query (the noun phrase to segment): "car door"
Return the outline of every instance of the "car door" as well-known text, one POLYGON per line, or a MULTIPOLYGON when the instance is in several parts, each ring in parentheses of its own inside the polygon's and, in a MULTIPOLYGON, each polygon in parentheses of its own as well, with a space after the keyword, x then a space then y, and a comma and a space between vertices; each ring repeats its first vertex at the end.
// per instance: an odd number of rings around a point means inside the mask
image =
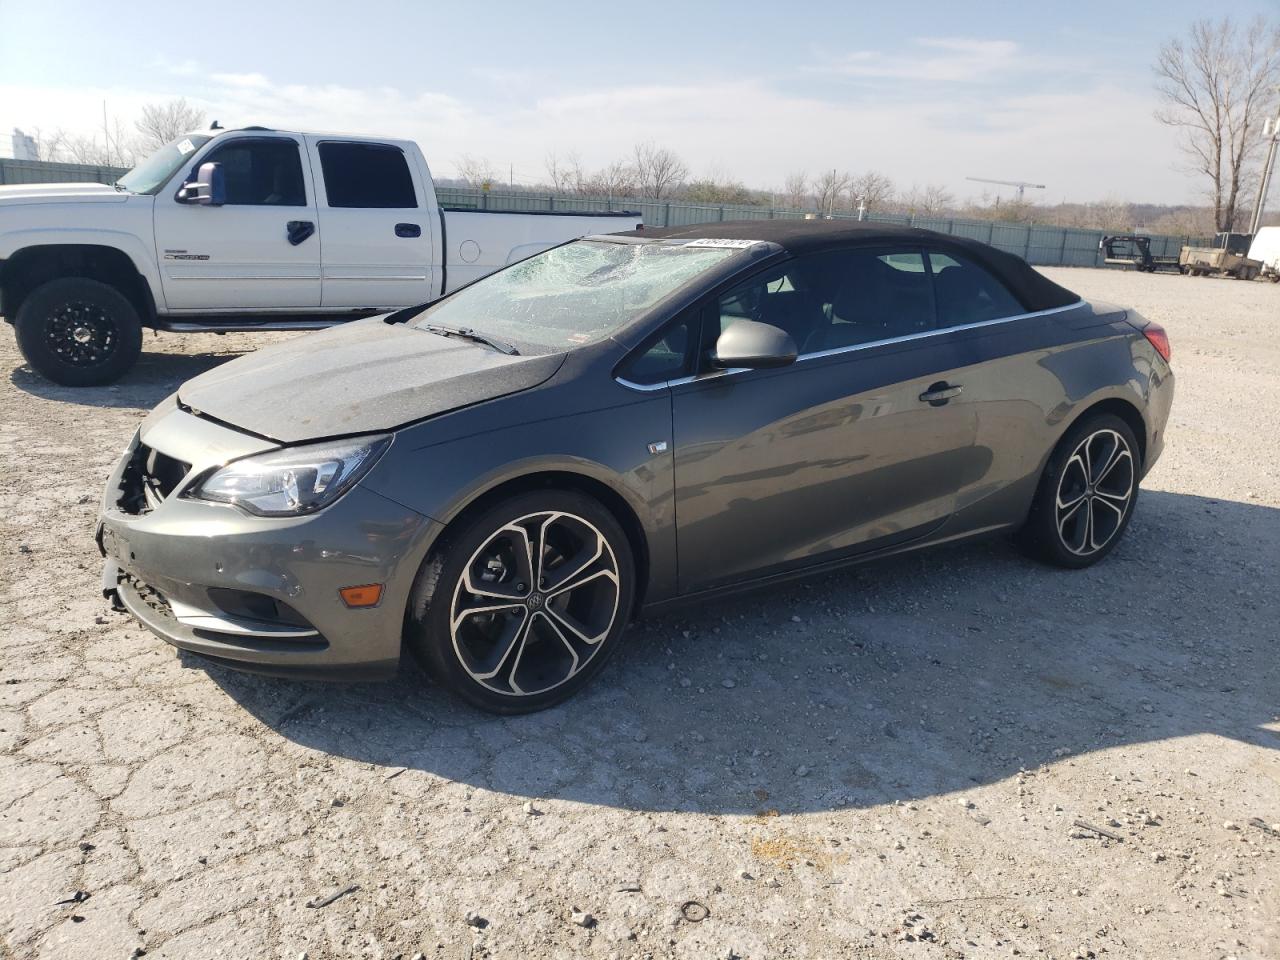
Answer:
MULTIPOLYGON (((964 378, 965 399, 980 413, 974 445, 988 464, 987 471, 970 476, 957 494, 958 522, 969 528, 1017 521, 1029 501, 1043 461, 1052 446, 1064 398, 1074 398, 1091 388, 1092 381, 1073 383, 1073 372, 1097 364, 1113 364, 1114 352, 1102 341, 1083 340, 1062 314, 1079 309, 1076 305, 1031 313, 995 275, 958 250, 931 248, 926 251, 935 286, 939 326, 968 360, 964 378), (1007 492, 1016 502, 1009 505, 999 495, 1007 492)), ((1123 381, 1125 371, 1116 371, 1115 376, 1123 381)))
POLYGON ((170 311, 205 312, 254 312, 263 310, 319 307, 321 292, 321 244, 316 229, 316 207, 300 139, 287 134, 220 137, 193 165, 185 179, 193 181, 197 166, 211 161, 221 165, 225 186, 224 202, 215 206, 178 202, 175 191, 158 194, 154 209, 154 228, 165 303, 170 311))
POLYGON ((759 274, 712 299, 703 310, 704 350, 734 319, 747 318, 772 323, 792 333, 801 354, 795 364, 776 370, 702 371, 671 383, 680 589, 685 594, 755 574, 776 573, 924 536, 944 523, 954 510, 957 492, 970 475, 985 468, 974 446, 976 417, 963 392, 961 362, 948 335, 938 336, 931 281, 920 249, 864 248, 803 255, 759 274))
POLYGON ((322 304, 326 308, 395 308, 424 302, 432 299, 432 234, 424 183, 400 147, 392 143, 342 139, 308 138, 313 168, 318 170, 319 218, 324 235, 322 304))

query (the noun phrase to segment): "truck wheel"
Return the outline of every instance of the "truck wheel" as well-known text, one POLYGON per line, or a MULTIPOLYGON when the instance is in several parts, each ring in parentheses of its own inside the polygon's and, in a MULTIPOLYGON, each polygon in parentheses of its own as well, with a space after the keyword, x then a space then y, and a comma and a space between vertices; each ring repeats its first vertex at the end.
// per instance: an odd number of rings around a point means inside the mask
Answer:
POLYGON ((54 382, 68 386, 93 386, 114 382, 134 364, 141 350, 142 333, 139 317, 133 305, 117 289, 98 281, 77 276, 50 281, 30 293, 19 308, 15 321, 17 343, 24 357, 36 371, 54 382))

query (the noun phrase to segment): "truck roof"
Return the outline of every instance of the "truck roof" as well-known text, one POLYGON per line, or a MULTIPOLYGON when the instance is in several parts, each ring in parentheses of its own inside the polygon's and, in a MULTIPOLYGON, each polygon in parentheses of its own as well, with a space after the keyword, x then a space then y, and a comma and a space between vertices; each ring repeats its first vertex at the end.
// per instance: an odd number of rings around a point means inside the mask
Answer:
POLYGON ((336 131, 314 131, 292 130, 256 125, 249 125, 244 127, 210 128, 191 131, 184 135, 215 136, 239 132, 255 132, 284 134, 294 136, 362 140, 374 140, 397 143, 416 143, 408 138, 370 133, 356 133, 336 131))

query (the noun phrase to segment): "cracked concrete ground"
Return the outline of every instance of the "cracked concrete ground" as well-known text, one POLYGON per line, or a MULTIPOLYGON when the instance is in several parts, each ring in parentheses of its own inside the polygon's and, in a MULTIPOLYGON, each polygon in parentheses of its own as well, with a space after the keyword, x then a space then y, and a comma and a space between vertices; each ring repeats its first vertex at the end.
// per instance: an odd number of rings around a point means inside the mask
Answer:
POLYGON ((149 336, 143 363, 115 388, 57 389, 23 368, 10 332, 0 333, 0 499, 5 533, 0 555, 0 956, 17 958, 256 957, 815 957, 1280 958, 1280 357, 1280 286, 1058 269, 1049 273, 1086 296, 1130 304, 1169 328, 1179 386, 1165 454, 1147 481, 1126 540, 1102 566, 1074 574, 1038 566, 995 540, 849 570, 638 625, 599 682, 576 701, 537 716, 499 720, 461 707, 407 666, 391 684, 340 687, 247 677, 184 658, 102 602, 92 524, 103 479, 145 411, 186 378, 262 341, 262 337, 149 336))

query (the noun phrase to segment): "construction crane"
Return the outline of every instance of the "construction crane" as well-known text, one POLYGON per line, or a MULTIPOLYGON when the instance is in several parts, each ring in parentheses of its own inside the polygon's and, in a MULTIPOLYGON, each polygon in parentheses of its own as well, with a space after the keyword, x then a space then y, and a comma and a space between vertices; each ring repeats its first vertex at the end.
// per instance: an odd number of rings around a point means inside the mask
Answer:
POLYGON ((965 177, 969 181, 1000 185, 1015 187, 1017 190, 1017 198, 1020 203, 1024 197, 1024 192, 1026 188, 1040 189, 1046 189, 1046 185, 1023 181, 1011 181, 973 177, 965 177))

